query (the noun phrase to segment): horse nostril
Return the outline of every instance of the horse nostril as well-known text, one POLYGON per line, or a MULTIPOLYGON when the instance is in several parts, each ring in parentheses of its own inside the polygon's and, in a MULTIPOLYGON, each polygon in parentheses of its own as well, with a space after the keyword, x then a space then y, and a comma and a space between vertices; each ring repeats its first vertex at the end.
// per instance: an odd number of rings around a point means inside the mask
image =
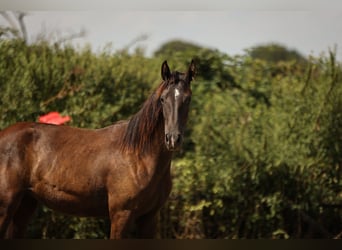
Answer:
POLYGON ((179 144, 181 140, 181 135, 179 134, 177 135, 176 144, 179 144))
POLYGON ((169 147, 170 149, 174 149, 178 147, 181 143, 181 134, 165 134, 165 142, 168 148, 169 147))

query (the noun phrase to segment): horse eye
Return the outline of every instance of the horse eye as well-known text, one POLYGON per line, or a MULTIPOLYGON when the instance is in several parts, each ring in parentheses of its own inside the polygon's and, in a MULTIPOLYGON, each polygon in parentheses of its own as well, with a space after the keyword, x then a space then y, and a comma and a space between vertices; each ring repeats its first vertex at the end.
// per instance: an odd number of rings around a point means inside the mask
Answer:
POLYGON ((164 103, 164 97, 160 97, 160 102, 163 103, 164 103))

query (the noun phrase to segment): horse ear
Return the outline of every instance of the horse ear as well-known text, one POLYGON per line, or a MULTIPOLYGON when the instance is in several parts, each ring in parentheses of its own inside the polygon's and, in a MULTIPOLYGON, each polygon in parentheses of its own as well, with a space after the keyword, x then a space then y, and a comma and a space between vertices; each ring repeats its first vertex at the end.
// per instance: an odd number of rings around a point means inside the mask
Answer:
POLYGON ((189 67, 187 74, 187 76, 189 83, 194 79, 196 72, 196 68, 194 60, 192 58, 192 60, 189 67))
POLYGON ((171 74, 169 67, 166 60, 165 60, 162 65, 161 68, 161 75, 163 80, 168 80, 170 78, 171 74))

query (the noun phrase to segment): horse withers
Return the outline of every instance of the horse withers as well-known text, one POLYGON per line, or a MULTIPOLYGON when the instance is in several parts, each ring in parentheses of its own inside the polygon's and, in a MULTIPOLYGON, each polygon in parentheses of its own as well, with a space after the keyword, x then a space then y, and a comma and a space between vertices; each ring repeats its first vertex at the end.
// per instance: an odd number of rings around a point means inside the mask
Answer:
POLYGON ((171 72, 166 61, 161 66, 162 82, 145 102, 140 110, 128 120, 119 122, 107 127, 94 130, 29 122, 18 123, 0 131, 0 238, 20 238, 24 237, 26 227, 39 202, 56 211, 77 216, 102 217, 109 217, 111 223, 110 238, 127 238, 131 224, 135 224, 137 238, 150 238, 154 236, 156 227, 156 215, 167 199, 171 190, 171 182, 170 167, 173 151, 178 150, 182 143, 192 93, 190 85, 195 73, 195 65, 192 60, 186 73, 171 72))

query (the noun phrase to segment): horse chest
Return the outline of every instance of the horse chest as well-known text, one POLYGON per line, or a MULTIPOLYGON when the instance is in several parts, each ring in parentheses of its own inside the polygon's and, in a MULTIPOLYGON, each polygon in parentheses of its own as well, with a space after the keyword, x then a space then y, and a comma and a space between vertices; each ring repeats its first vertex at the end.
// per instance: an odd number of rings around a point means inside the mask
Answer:
POLYGON ((158 175, 154 176, 151 180, 145 187, 141 189, 136 198, 136 205, 137 213, 143 214, 152 211, 158 210, 164 203, 167 199, 170 193, 171 189, 171 178, 169 173, 165 173, 162 176, 158 175))

